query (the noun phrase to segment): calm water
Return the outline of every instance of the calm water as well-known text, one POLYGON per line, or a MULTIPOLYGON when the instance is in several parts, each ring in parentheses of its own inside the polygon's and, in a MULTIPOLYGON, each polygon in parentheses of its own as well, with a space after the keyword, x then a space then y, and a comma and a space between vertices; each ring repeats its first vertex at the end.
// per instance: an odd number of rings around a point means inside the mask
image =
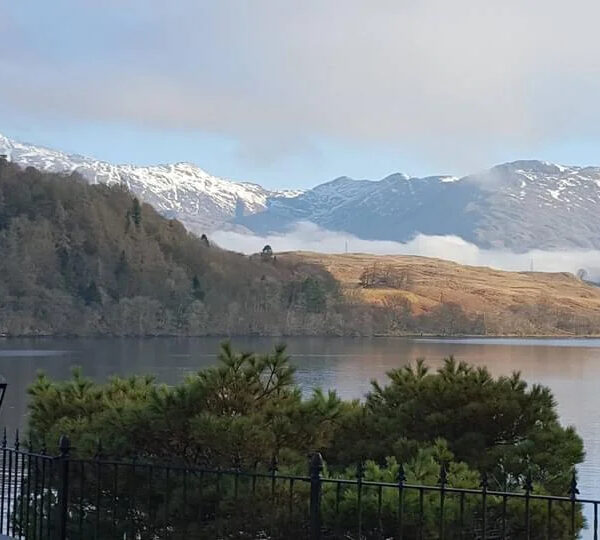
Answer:
MULTIPOLYGON (((443 357, 452 354, 459 360, 486 366, 496 375, 520 370, 527 381, 545 384, 553 390, 563 423, 574 425, 585 441, 586 461, 580 468, 581 496, 600 498, 600 339, 560 340, 481 339, 455 340, 412 340, 388 338, 357 339, 296 338, 286 340, 294 362, 298 368, 297 377, 304 389, 316 386, 335 389, 345 398, 361 397, 368 391, 371 379, 384 380, 387 371, 424 356, 430 366, 439 366, 443 357)), ((0 372, 10 382, 5 402, 0 414, 0 423, 12 429, 26 424, 26 387, 33 381, 39 369, 53 377, 67 377, 72 366, 82 366, 85 374, 99 380, 115 374, 154 373, 159 380, 169 383, 181 381, 185 374, 215 362, 219 340, 207 338, 190 339, 158 338, 154 339, 22 339, 0 340, 0 372)), ((247 338, 233 340, 235 347, 265 352, 276 342, 272 339, 247 338)))

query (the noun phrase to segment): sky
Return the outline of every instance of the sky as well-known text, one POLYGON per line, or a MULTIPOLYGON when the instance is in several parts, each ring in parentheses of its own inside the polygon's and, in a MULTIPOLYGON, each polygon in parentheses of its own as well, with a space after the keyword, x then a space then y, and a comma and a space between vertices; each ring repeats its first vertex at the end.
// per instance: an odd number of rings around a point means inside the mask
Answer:
POLYGON ((433 174, 465 175, 501 162, 533 158, 568 164, 600 164, 600 48, 596 42, 600 2, 587 0, 505 0, 501 2, 474 0, 344 0, 248 0, 244 1, 160 0, 0 0, 0 133, 24 141, 120 163, 152 164, 180 161, 193 162, 213 174, 261 183, 267 187, 310 187, 339 176, 378 179, 396 171, 418 176, 433 174))

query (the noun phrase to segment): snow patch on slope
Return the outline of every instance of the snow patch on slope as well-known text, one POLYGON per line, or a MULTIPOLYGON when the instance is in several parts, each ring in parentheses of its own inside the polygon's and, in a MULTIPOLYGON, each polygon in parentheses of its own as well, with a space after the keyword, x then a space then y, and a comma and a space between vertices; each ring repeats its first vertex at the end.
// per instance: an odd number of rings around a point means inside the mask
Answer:
POLYGON ((271 191, 249 182, 237 182, 212 175, 191 163, 181 163, 150 166, 118 165, 74 154, 69 154, 39 146, 16 142, 0 134, 0 154, 6 154, 9 160, 24 167, 31 166, 47 172, 64 173, 78 173, 91 183, 123 184, 146 202, 168 217, 180 219, 190 229, 197 232, 210 231, 237 214, 245 215, 263 211, 267 206, 268 199, 275 197, 286 198, 301 195, 301 190, 271 191))

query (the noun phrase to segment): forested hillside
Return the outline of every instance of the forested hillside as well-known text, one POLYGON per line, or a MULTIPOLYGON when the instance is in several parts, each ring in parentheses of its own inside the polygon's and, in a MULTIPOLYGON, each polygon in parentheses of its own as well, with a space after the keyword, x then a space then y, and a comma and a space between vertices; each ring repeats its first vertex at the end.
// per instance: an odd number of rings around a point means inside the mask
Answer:
POLYGON ((88 184, 77 175, 67 176, 40 172, 32 168, 22 169, 0 158, 0 333, 12 335, 79 334, 151 335, 164 334, 269 334, 340 331, 341 322, 336 317, 338 298, 337 282, 318 266, 305 263, 285 263, 274 256, 247 257, 210 245, 210 239, 194 237, 177 221, 164 219, 150 205, 142 204, 123 188, 88 184))
POLYGON ((192 236, 179 221, 163 218, 150 205, 142 204, 124 187, 88 183, 76 174, 68 176, 21 168, 0 158, 0 335, 321 335, 492 334, 563 335, 600 333, 600 290, 568 274, 511 273, 458 265, 441 260, 412 257, 379 257, 360 255, 277 254, 269 250, 250 257, 221 249, 204 236, 192 236))

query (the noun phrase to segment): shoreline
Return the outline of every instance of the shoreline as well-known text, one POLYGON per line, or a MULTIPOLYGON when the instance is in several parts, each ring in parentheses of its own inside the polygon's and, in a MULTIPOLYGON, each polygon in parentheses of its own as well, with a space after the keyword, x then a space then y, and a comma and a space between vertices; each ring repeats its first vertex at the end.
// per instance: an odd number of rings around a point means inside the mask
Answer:
POLYGON ((433 334, 411 334, 340 335, 322 334, 204 334, 199 335, 165 334, 126 335, 106 334, 21 334, 17 335, 5 334, 0 334, 0 340, 27 339, 101 339, 201 339, 205 338, 226 340, 240 338, 289 339, 307 338, 350 339, 378 339, 441 340, 471 340, 475 339, 486 340, 502 339, 545 340, 570 340, 577 339, 586 340, 600 339, 600 334, 534 334, 530 335, 512 334, 433 334))

